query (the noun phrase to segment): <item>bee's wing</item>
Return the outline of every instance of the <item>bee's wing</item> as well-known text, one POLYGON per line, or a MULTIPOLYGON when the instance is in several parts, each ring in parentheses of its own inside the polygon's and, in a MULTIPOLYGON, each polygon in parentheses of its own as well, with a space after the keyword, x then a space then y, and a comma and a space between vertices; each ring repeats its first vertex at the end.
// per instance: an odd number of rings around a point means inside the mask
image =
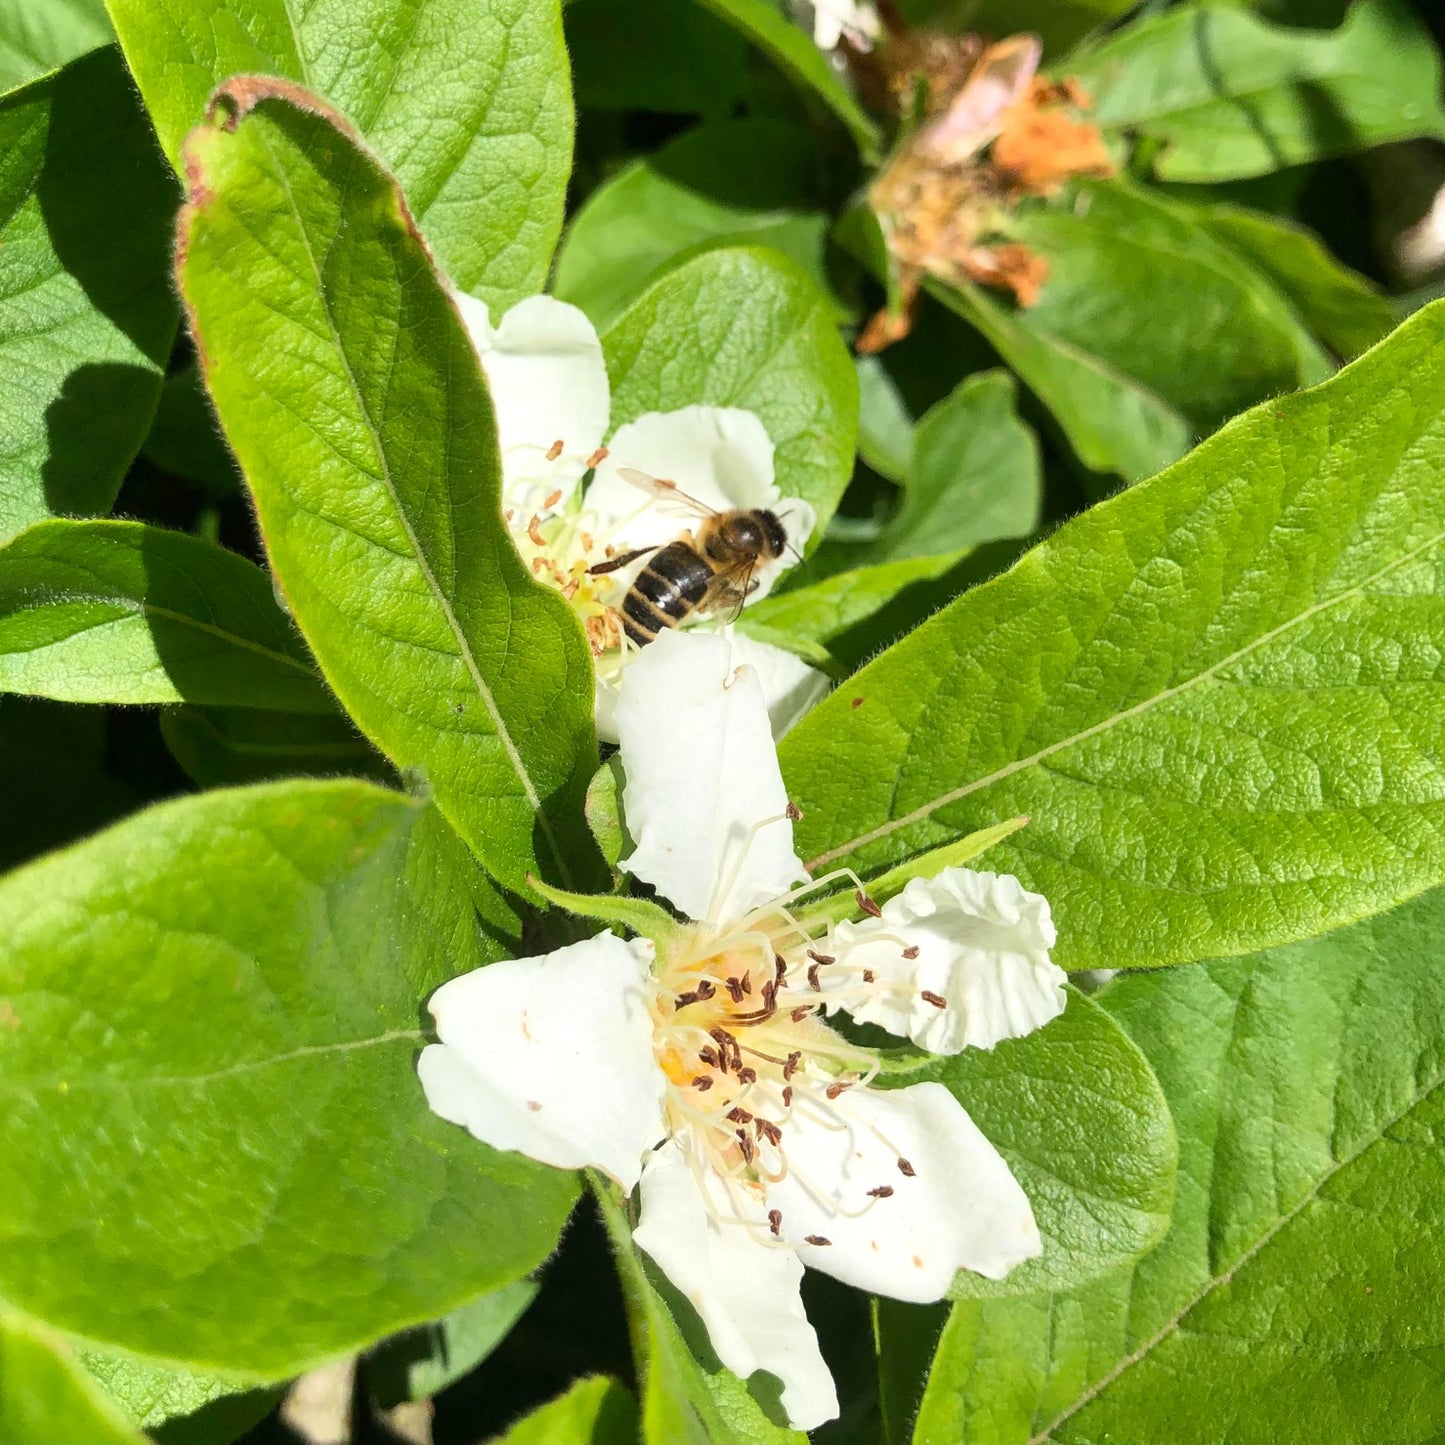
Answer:
POLYGON ((754 577, 758 564, 758 558, 754 556, 721 570, 714 575, 697 607, 698 613, 707 613, 724 604, 733 608, 727 622, 736 622, 755 584, 754 577))
POLYGON ((680 489, 674 481, 655 477, 638 469, 627 467, 618 467, 617 474, 626 482, 651 496, 669 510, 698 518, 709 518, 719 515, 715 509, 680 489))

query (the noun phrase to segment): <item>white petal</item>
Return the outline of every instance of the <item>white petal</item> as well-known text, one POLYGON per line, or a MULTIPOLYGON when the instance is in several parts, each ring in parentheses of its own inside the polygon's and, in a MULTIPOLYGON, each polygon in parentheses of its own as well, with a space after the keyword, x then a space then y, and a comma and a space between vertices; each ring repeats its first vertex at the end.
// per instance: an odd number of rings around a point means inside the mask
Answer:
POLYGON ((939 1083, 924 1083, 897 1090, 852 1089, 833 1103, 801 1098, 783 1135, 789 1176, 769 1189, 768 1204, 782 1210, 782 1235, 798 1246, 804 1263, 869 1292, 917 1302, 941 1299, 960 1268, 999 1280, 1018 1264, 1041 1253, 1041 1241, 1028 1200, 1005 1163, 954 1097, 939 1083), (891 1187, 891 1197, 871 1198, 869 1190, 891 1187), (911 1177, 898 1168, 900 1157, 915 1171, 911 1177), (827 1245, 808 1245, 808 1235, 829 1240, 827 1245))
POLYGON ((527 298, 507 312, 498 326, 492 326, 484 303, 461 294, 457 300, 484 369, 495 407, 508 505, 534 512, 553 490, 569 496, 586 471, 586 459, 597 449, 607 429, 610 407, 609 384, 600 342, 589 320, 578 308, 544 295, 527 298), (557 440, 563 442, 563 454, 549 463, 547 454, 557 440))
POLYGON ((653 886, 690 918, 721 923, 735 921, 756 907, 782 895, 807 876, 794 849, 791 823, 785 816, 787 799, 771 734, 766 701, 757 674, 749 668, 734 669, 730 642, 726 637, 696 631, 664 633, 625 667, 615 717, 626 781, 622 799, 628 830, 638 846, 620 866, 653 886))
POLYGON ((446 983, 429 1002, 441 1043, 424 1049, 417 1068, 432 1110, 496 1148, 520 1151, 537 1160, 563 1168, 601 1167, 630 1189, 639 1179, 644 1153, 662 1137, 665 1079, 652 1054, 652 1022, 645 998, 652 945, 604 934, 542 957, 499 962, 446 983))
MULTIPOLYGON (((609 442, 609 457, 599 466, 586 495, 587 508, 595 515, 595 531, 621 550, 661 545, 696 527, 697 513, 684 498, 658 499, 624 478, 622 471, 630 469, 673 482, 689 497, 715 511, 765 508, 777 514, 793 551, 800 557, 817 521, 813 507, 799 499, 783 497, 774 483, 773 446, 762 423, 754 413, 742 409, 694 406, 667 413, 650 413, 619 428, 609 442)), ((796 558, 791 552, 757 570, 750 599, 759 601, 796 558)))
POLYGON ((837 1393, 800 1299, 801 1264, 792 1249, 765 1244, 764 1206, 758 1201, 750 1214, 759 1234, 736 1222, 719 1222, 734 1211, 715 1175, 705 1170, 695 1179, 678 1142, 669 1142, 648 1160, 641 1182, 641 1221, 633 1237, 698 1311, 719 1361, 741 1379, 764 1369, 783 1382, 782 1404, 794 1429, 809 1430, 838 1415, 837 1393), (706 1202, 699 1186, 711 1189, 706 1202))
POLYGON ((756 639, 729 627, 725 633, 730 641, 733 666, 746 665, 756 671, 766 700, 774 739, 779 741, 832 686, 829 678, 794 654, 756 639))
POLYGON ((954 867, 931 879, 916 878, 883 906, 883 917, 840 924, 832 942, 841 967, 829 973, 828 982, 837 988, 855 984, 863 967, 875 973, 876 990, 862 1002, 843 1005, 859 1020, 879 1025, 937 1054, 953 1054, 967 1047, 991 1048, 1001 1040, 1027 1034, 1063 1012, 1065 973, 1048 958, 1056 937, 1047 899, 1025 890, 1015 877, 954 867), (947 1001, 942 1010, 921 997, 924 990, 947 1001), (919 950, 913 961, 902 957, 904 947, 919 950))

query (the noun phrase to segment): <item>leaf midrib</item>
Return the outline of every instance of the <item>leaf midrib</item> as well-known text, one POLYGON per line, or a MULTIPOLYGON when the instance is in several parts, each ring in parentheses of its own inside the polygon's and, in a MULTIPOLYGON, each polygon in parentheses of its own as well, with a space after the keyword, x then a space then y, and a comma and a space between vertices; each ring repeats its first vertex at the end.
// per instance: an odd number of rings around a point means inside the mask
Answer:
POLYGON ((1162 1343, 1174 1334, 1194 1310, 1216 1290, 1227 1284, 1271 1243, 1278 1234, 1316 1200, 1330 1182, 1383 1140, 1387 1134, 1430 1098, 1445 1081, 1445 1071, 1438 1073, 1397 1112, 1364 1139, 1352 1152, 1337 1159, 1293 1205, 1226 1269, 1208 1277, 1194 1295, 1165 1322, 1158 1331, 1068 1405, 1041 1431, 1030 1437, 1026 1445, 1048 1445, 1055 1431, 1089 1405, 1131 1368, 1145 1359, 1162 1343))
MULTIPOLYGON (((62 594, 44 596, 10 614, 0 614, 0 620, 26 612, 39 612, 52 607, 82 604, 117 608, 124 615, 154 618, 176 623, 213 636, 229 644, 287 665, 313 681, 320 681, 314 669, 304 661, 216 625, 143 599, 68 591, 62 594)), ((33 648, 0 648, 0 656, 33 651, 63 644, 84 633, 120 620, 113 616, 100 621, 90 622, 61 638, 46 641, 33 648)))
MULTIPOLYGON (((279 161, 268 138, 262 133, 260 138, 283 189, 316 284, 328 330, 358 414, 378 462, 378 480, 385 489, 423 579, 452 634, 459 656, 493 724, 496 739, 501 743, 566 887, 573 886, 568 864, 543 809, 541 799, 480 668, 454 610, 429 563, 393 480, 389 455, 363 397, 331 309, 328 288, 301 211, 295 199, 289 174, 279 161)), ((404 201, 394 192, 396 204, 404 208, 404 201)))
MULTIPOLYGON (((1364 594, 1366 589, 1445 541, 1445 531, 1438 532, 1347 589, 1313 604, 1190 677, 1076 733, 1045 746, 1025 758, 1016 759, 982 777, 938 796, 899 818, 891 820, 809 860, 805 866, 810 872, 930 817, 934 812, 1037 764, 1081 742, 1085 742, 1150 711, 1155 705, 1185 694, 1291 630, 1339 604, 1364 594)), ((896 776, 902 777, 901 765, 896 776)))

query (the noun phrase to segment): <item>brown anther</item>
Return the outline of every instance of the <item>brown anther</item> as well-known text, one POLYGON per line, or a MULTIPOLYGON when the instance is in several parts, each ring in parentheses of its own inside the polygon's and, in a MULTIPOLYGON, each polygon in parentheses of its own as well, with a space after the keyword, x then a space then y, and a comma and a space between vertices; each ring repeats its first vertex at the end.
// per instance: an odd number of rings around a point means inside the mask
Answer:
POLYGON ((871 917, 882 918, 882 911, 878 904, 865 894, 862 890, 858 888, 855 892, 855 900, 858 907, 863 913, 871 917))
POLYGON ((829 1085, 825 1091, 825 1095, 830 1101, 835 1100, 845 1091, 852 1086, 852 1081, 839 1081, 829 1085))
POLYGON ((805 1240, 808 1244, 821 1247, 830 1245, 831 1241, 825 1237, 817 1235, 807 1235, 805 1240))
POLYGON ((947 1000, 942 996, 929 990, 924 990, 919 994, 924 1000, 939 1009, 947 1009, 947 1000))
POLYGON ((785 811, 785 817, 791 821, 801 821, 804 815, 802 811, 791 800, 786 804, 785 811))
POLYGON ((782 956, 775 954, 775 980, 780 984, 785 979, 788 969, 787 963, 782 956))
POLYGON ((754 1126, 759 1136, 767 1139, 774 1146, 780 1145, 782 1134, 778 1125, 769 1120, 759 1118, 754 1121, 754 1126))
POLYGON ((730 1110, 726 1116, 730 1121, 745 1125, 753 1121, 753 1115, 741 1107, 735 1107, 730 1110))
POLYGON ((910 1162, 906 1158, 899 1157, 897 1161, 897 1166, 903 1175, 911 1178, 916 1176, 916 1171, 910 1162))
POLYGON ((588 469, 594 468, 607 458, 609 454, 608 448, 599 446, 587 459, 585 464, 588 469))
POLYGON ((793 1090, 791 1085, 785 1085, 781 1092, 782 1101, 785 1107, 790 1108, 792 1104, 793 1090))
POLYGON ((553 442, 546 454, 546 460, 550 462, 556 461, 562 454, 564 447, 564 441, 559 438, 553 442))
POLYGON ((812 949, 807 949, 807 956, 817 964, 826 965, 832 964, 836 962, 836 957, 819 952, 812 949))
POLYGON ((919 956, 920 950, 919 946, 916 945, 905 948, 902 952, 903 959, 911 960, 915 959, 919 956))
POLYGON ((790 1017, 793 1022, 800 1022, 810 1014, 811 1010, 811 1005, 804 1005, 792 1010, 790 1017))
POLYGON ((742 1001, 744 993, 741 981, 735 977, 730 977, 725 980, 725 985, 733 1002, 738 1003, 742 1001))
POLYGON ((810 988, 816 991, 821 991, 821 985, 818 977, 819 965, 814 963, 807 968, 807 978, 810 988))
POLYGON ((785 1081, 789 1080, 799 1067, 802 1056, 801 1051, 795 1051, 789 1054, 783 1068, 783 1076, 785 1081))
POLYGON ((736 1133, 745 1163, 751 1164, 756 1155, 756 1147, 751 1138, 740 1128, 736 1133))
POLYGON ((579 589, 579 583, 574 579, 567 582, 561 589, 564 598, 570 601, 576 594, 579 589))
POLYGON ((868 1191, 868 1195, 873 1198, 884 1199, 891 1197, 894 1193, 893 1187, 888 1185, 882 1185, 868 1191))
POLYGON ((755 1070, 748 1066, 737 1067, 737 1077, 739 1082, 743 1084, 749 1084, 755 1082, 757 1078, 757 1074, 755 1070))
POLYGON ((699 1060, 706 1065, 713 1068, 717 1068, 720 1064, 720 1060, 717 1054, 708 1046, 705 1046, 698 1051, 699 1060))
POLYGON ((563 493, 561 489, 555 489, 547 495, 542 504, 543 510, 550 510, 557 506, 562 499, 563 493))
POLYGON ((698 1076, 691 1081, 693 1087, 701 1092, 705 1092, 713 1086, 713 1081, 711 1077, 705 1076, 698 1076))
POLYGON ((768 1216, 769 1229, 774 1237, 779 1237, 782 1220, 782 1212, 776 1208, 769 1211, 768 1216))
POLYGON ((874 971, 865 969, 862 974, 863 982, 870 983, 874 982, 876 976, 874 971))
POLYGON ((540 557, 532 558, 531 565, 531 569, 535 575, 539 575, 546 569, 548 564, 547 559, 540 557))
POLYGON ((508 508, 504 510, 503 516, 505 521, 510 524, 515 519, 515 509, 511 508, 508 508))
POLYGON ((770 1011, 775 1008, 776 996, 778 988, 777 980, 769 980, 763 984, 761 994, 764 1009, 770 1011))
POLYGON ((594 539, 590 533, 583 531, 580 535, 580 540, 582 547, 585 552, 590 554, 593 550, 594 546, 594 539))
POLYGON ((751 995, 751 985, 750 974, 745 973, 742 977, 741 982, 741 988, 744 995, 751 995))

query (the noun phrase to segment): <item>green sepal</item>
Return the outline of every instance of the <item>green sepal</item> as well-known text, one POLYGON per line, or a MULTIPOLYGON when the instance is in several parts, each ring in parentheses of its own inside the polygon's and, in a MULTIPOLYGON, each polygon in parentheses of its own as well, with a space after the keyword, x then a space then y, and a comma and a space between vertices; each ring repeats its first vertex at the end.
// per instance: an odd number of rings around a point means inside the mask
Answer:
POLYGON ((571 892, 548 885, 533 875, 529 875, 528 883, 533 892, 548 902, 573 914, 613 925, 620 924, 636 935, 649 939, 661 949, 671 944, 684 926, 658 904, 649 900, 623 895, 592 895, 571 892))

